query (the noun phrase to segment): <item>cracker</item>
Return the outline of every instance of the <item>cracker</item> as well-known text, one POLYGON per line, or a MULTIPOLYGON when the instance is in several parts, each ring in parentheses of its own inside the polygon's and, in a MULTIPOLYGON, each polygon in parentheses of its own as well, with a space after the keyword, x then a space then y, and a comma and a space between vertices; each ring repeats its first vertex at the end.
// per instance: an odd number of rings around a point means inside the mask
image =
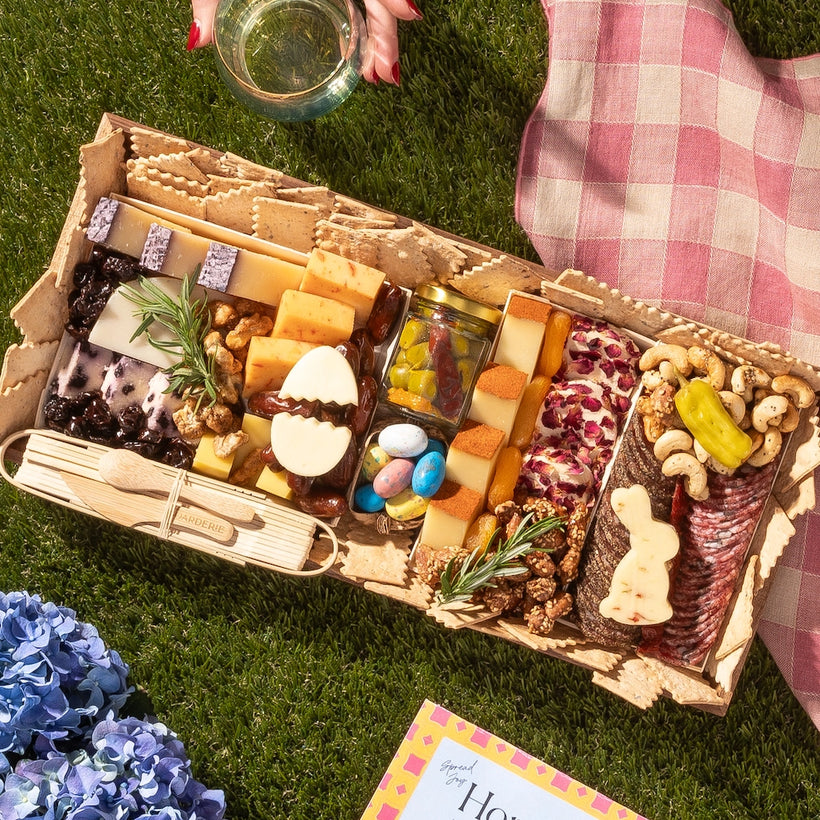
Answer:
POLYGON ((386 220, 390 221, 395 224, 396 216, 392 213, 375 207, 354 199, 338 194, 334 196, 335 209, 339 212, 367 219, 386 220))
POLYGON ((55 354, 59 344, 59 340, 50 340, 52 341, 33 343, 25 342, 21 345, 13 344, 6 350, 0 372, 0 389, 12 387, 25 379, 42 370, 50 371, 55 354))
POLYGON ((157 182, 161 185, 177 189, 194 197, 205 197, 208 192, 208 185, 196 180, 192 180, 187 177, 173 174, 134 160, 129 160, 128 169, 133 175, 157 182))
POLYGON ((196 166, 186 152, 178 152, 154 155, 145 160, 139 158, 138 162, 147 162, 158 171, 207 185, 208 179, 207 175, 196 166))
POLYGON ((751 555, 746 565, 742 584, 713 651, 713 655, 716 660, 721 660, 740 647, 745 646, 752 638, 754 634, 753 616, 756 573, 759 558, 755 555, 751 555))
POLYGON ((363 581, 371 581, 399 586, 404 586, 406 581, 408 561, 408 554, 406 550, 398 548, 393 544, 375 545, 365 545, 348 541, 346 553, 341 560, 340 573, 346 577, 363 581))
POLYGON ((105 137, 80 147, 80 185, 85 195, 80 222, 86 224, 94 210, 100 195, 122 190, 125 185, 125 141, 123 131, 118 129, 105 137), (89 178, 89 174, 93 180, 93 186, 89 178))
POLYGON ((184 153, 188 158, 199 171, 208 178, 212 175, 220 175, 223 171, 223 166, 220 159, 220 155, 208 150, 203 147, 196 147, 184 153))
POLYGON ((128 174, 127 179, 127 194, 131 197, 201 219, 206 219, 206 211, 205 198, 192 196, 188 193, 162 184, 155 180, 151 180, 144 176, 128 174))
POLYGON ((208 194, 215 194, 229 191, 246 186, 253 186, 257 181, 241 179, 223 174, 221 168, 219 173, 208 173, 208 194))
POLYGON ((448 283, 454 274, 463 271, 467 258, 466 254, 457 247, 448 239, 436 233, 426 226, 414 221, 413 229, 417 236, 418 241, 431 265, 434 276, 442 283, 448 283))
POLYGON ((230 152, 227 152, 220 157, 220 163, 226 174, 242 179, 271 182, 281 184, 284 174, 280 171, 254 163, 230 152))
POLYGON ((466 602, 457 602, 444 605, 433 604, 426 610, 426 614, 433 618, 444 627, 452 629, 461 629, 496 619, 500 613, 492 611, 483 605, 466 602))
POLYGON ((316 206, 319 211, 321 218, 326 218, 331 214, 335 195, 324 186, 304 186, 302 187, 280 187, 276 192, 276 197, 282 200, 316 206))
MULTIPOLYGON (((26 342, 32 343, 52 341, 60 336, 63 328, 68 319, 68 307, 65 295, 58 289, 58 272, 50 268, 40 278, 12 308, 10 314, 13 321, 25 338, 26 342)), ((77 228, 77 234, 83 233, 77 228)))
POLYGON ((642 709, 650 708, 663 691, 663 686, 651 669, 639 658, 628 658, 623 661, 611 672, 593 672, 592 680, 596 684, 642 709))
POLYGON ((554 628, 550 635, 544 636, 530 632, 526 624, 522 621, 503 618, 497 622, 502 629, 516 640, 538 651, 543 651, 577 645, 578 639, 577 634, 572 634, 567 630, 558 630, 554 628))
POLYGON ((465 271, 471 269, 491 260, 495 255, 488 249, 478 247, 471 244, 454 238, 451 241, 452 245, 465 256, 465 261, 463 267, 465 271))
POLYGON ((674 701, 683 705, 723 705, 723 697, 714 687, 697 674, 682 668, 669 665, 655 658, 646 657, 642 659, 647 668, 660 682, 664 689, 674 701))
POLYGON ((319 215, 319 208, 314 205, 293 202, 267 197, 255 197, 252 211, 252 235, 304 252, 311 250, 314 245, 314 237, 316 225, 319 215))
MULTIPOLYGON (((767 502, 757 527, 751 551, 757 553, 758 562, 757 569, 757 579, 755 585, 755 591, 761 588, 769 577, 786 547, 796 531, 789 515, 774 498, 770 497, 767 502)), ((811 506, 814 507, 814 483, 813 476, 809 476, 811 506)))
POLYGON ((787 517, 792 520, 814 508, 817 500, 814 487, 815 483, 813 474, 810 474, 796 484, 792 484, 787 490, 778 493, 777 498, 787 517))
POLYGON ((502 255, 464 273, 455 275, 451 281, 452 286, 469 298, 498 307, 504 307, 510 290, 538 293, 545 278, 531 267, 506 255, 502 255))
POLYGON ((187 151, 189 146, 186 140, 161 132, 135 126, 130 129, 131 150, 133 154, 143 157, 148 157, 187 151))
MULTIPOLYGON (((607 650, 596 644, 588 645, 582 642, 574 646, 570 645, 563 648, 562 655, 566 659, 590 669, 606 672, 613 671, 623 659, 623 655, 611 650, 607 650)), ((561 625, 556 625, 554 631, 561 625)))
POLYGON ((0 440, 4 440, 11 432, 34 426, 35 421, 43 390, 45 389, 49 375, 49 371, 39 371, 36 375, 19 382, 13 387, 0 391, 0 440))
POLYGON ((226 191, 209 194, 205 199, 207 220, 246 234, 251 234, 253 230, 253 209, 255 198, 261 194, 269 194, 272 189, 272 184, 258 181, 247 181, 247 183, 226 191))
POLYGON ((349 214, 341 212, 334 212, 327 217, 330 222, 359 230, 364 228, 377 229, 388 229, 395 226, 395 220, 379 219, 349 214))

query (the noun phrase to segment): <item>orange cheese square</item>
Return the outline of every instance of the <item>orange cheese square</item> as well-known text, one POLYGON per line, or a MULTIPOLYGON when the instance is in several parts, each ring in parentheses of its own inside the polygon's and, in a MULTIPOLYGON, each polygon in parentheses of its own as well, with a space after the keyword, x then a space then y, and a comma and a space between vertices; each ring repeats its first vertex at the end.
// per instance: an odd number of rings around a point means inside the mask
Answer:
POLYGON ((310 253, 300 289, 305 292, 337 300, 354 308, 356 324, 361 325, 365 323, 370 313, 379 290, 385 279, 385 274, 374 268, 320 249, 314 248, 310 253))
POLYGON ((354 308, 336 300, 296 290, 286 290, 283 294, 277 310, 274 326, 271 336, 311 343, 315 345, 327 345, 334 346, 349 338, 354 328, 355 313, 354 308))
POLYGON ((262 391, 279 390, 289 371, 303 355, 318 346, 312 343, 286 339, 280 339, 264 336, 254 336, 250 339, 245 366, 245 377, 243 393, 246 397, 262 391))

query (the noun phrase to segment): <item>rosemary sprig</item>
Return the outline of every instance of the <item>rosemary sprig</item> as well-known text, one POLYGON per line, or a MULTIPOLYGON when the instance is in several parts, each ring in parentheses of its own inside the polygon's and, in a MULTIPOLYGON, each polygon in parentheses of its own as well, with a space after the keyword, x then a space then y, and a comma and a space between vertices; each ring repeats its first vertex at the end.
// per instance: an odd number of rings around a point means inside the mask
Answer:
POLYGON ((153 347, 179 357, 179 361, 165 370, 169 377, 169 389, 165 392, 177 392, 187 397, 196 399, 196 411, 207 397, 210 406, 218 400, 216 359, 205 351, 203 342, 211 327, 211 319, 206 300, 193 300, 192 295, 196 275, 183 277, 179 299, 175 300, 159 287, 149 277, 140 276, 138 280, 141 291, 129 285, 122 285, 124 295, 136 305, 138 314, 142 317, 140 325, 131 337, 131 342, 144 332, 153 347), (170 331, 172 339, 158 339, 147 330, 155 322, 170 331))
POLYGON ((487 547, 480 546, 473 550, 459 567, 455 558, 449 561, 440 578, 440 587, 436 594, 436 602, 441 605, 469 600, 478 589, 496 586, 493 579, 501 577, 510 577, 524 573, 528 569, 518 560, 531 552, 542 550, 549 552, 550 548, 538 547, 534 543, 540 536, 566 525, 565 517, 549 516, 531 524, 532 512, 524 518, 511 536, 501 541, 495 549, 493 545, 501 530, 496 530, 487 547))

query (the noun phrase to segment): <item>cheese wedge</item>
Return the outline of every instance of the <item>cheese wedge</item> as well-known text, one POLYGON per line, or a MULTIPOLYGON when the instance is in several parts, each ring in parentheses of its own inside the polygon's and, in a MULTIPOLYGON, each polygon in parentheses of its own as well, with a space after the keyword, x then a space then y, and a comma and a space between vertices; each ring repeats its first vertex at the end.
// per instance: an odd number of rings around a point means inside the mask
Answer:
POLYGON ((193 471, 221 480, 227 480, 234 460, 234 453, 226 458, 217 455, 214 449, 215 434, 209 432, 203 435, 197 447, 192 466, 193 471))
POLYGON ((316 344, 288 339, 279 339, 263 336, 255 336, 250 339, 245 366, 245 376, 243 393, 246 397, 262 391, 277 390, 281 388, 288 373, 301 358, 310 351, 316 348, 316 344))
POLYGON ((468 420, 453 440, 448 450, 445 463, 445 474, 446 478, 480 493, 483 503, 486 499, 487 492, 494 472, 495 466, 502 449, 505 437, 503 431, 468 420))
POLYGON ((349 338, 354 328, 355 308, 335 300, 296 290, 286 290, 283 294, 278 308, 271 337, 284 338, 320 345, 328 345, 332 347, 349 338))
POLYGON ((505 446, 513 427, 516 415, 522 400, 528 378, 526 373, 507 365, 490 363, 479 376, 474 389, 471 405, 467 415, 469 419, 503 431, 505 446))
POLYGON ((429 503, 419 537, 420 542, 433 549, 442 549, 447 547, 463 545, 469 527, 483 509, 483 500, 480 493, 450 480, 445 480, 440 489, 429 503))
POLYGON ((550 304, 544 301, 515 294, 510 297, 501 328, 499 332, 493 359, 497 363, 507 365, 526 373, 528 378, 532 378, 544 340, 546 324, 551 308, 550 304))

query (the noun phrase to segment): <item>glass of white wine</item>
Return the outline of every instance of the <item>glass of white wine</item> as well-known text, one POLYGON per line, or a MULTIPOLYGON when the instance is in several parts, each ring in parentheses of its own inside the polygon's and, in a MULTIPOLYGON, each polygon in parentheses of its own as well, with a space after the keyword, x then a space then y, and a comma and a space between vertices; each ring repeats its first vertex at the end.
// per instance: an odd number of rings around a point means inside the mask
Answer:
POLYGON ((348 97, 358 83, 367 38, 364 20, 353 0, 219 0, 214 27, 214 45, 219 71, 227 86, 238 99, 259 114, 280 121, 302 121, 316 118, 334 109, 348 97))

